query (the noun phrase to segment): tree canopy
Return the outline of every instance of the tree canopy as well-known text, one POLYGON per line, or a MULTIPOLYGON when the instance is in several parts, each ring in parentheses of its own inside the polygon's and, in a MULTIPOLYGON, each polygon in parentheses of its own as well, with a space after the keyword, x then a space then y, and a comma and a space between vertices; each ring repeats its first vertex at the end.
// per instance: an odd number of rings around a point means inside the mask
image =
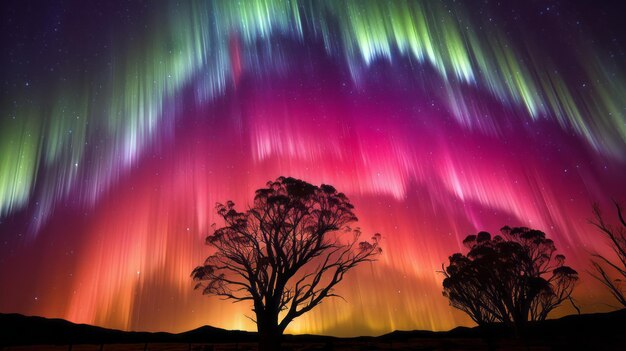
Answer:
POLYGON ((449 299, 452 306, 465 312, 479 325, 495 322, 503 322, 518 328, 530 320, 544 320, 551 311, 567 299, 571 299, 571 294, 578 278, 577 271, 564 265, 565 256, 555 254, 556 248, 553 241, 541 231, 522 227, 515 228, 503 227, 500 235, 493 237, 487 231, 467 236, 463 243, 470 251, 466 254, 456 253, 449 257, 449 264, 442 272, 445 277, 443 281, 443 294, 449 299))
POLYGON ((281 335, 291 321, 312 309, 328 297, 336 296, 334 289, 347 272, 361 263, 371 261, 382 251, 379 245, 381 234, 376 234, 369 240, 361 240, 361 230, 349 226, 357 221, 353 206, 345 195, 329 185, 316 186, 301 180, 288 177, 280 177, 274 181, 268 182, 267 187, 256 190, 253 205, 243 212, 238 212, 233 202, 229 201, 216 207, 217 212, 223 219, 225 224, 206 237, 206 242, 215 250, 204 263, 193 270, 192 276, 204 294, 216 295, 236 301, 251 300, 261 341, 260 349, 276 349, 281 335))

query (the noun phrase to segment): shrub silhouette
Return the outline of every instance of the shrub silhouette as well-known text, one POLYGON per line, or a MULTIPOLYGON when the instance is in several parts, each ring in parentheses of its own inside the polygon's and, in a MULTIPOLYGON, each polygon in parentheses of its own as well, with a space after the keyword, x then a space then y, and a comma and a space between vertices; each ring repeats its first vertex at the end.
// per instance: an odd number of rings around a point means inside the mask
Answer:
POLYGON ((610 260, 604 256, 599 254, 592 255, 597 260, 592 260, 592 264, 596 273, 592 275, 602 283, 622 306, 626 309, 626 222, 623 217, 621 205, 614 201, 619 222, 618 226, 614 226, 605 222, 602 216, 599 205, 593 205, 594 219, 590 222, 598 228, 605 237, 609 239, 609 244, 618 260, 610 260), (619 278, 612 278, 611 270, 619 278))
POLYGON ((484 232, 467 236, 463 242, 469 250, 466 256, 458 252, 449 257, 449 264, 442 272, 445 277, 443 281, 443 294, 449 299, 452 306, 466 312, 479 326, 494 322, 504 322, 519 332, 527 321, 544 320, 551 311, 567 299, 571 299, 571 294, 578 278, 577 272, 564 264, 565 259, 564 255, 555 255, 556 248, 552 240, 546 238, 544 232, 527 228, 515 228, 503 227, 500 234, 492 238, 490 233, 484 232))
POLYGON ((268 182, 266 188, 256 190, 253 206, 243 212, 236 211, 233 201, 217 205, 217 213, 224 219, 225 225, 206 237, 206 242, 216 250, 204 263, 193 270, 192 277, 198 282, 195 288, 201 288, 204 294, 216 295, 237 301, 251 300, 259 335, 259 351, 279 350, 283 331, 291 321, 312 309, 328 297, 337 296, 333 289, 344 277, 347 272, 361 263, 371 261, 382 251, 379 246, 380 234, 375 234, 370 241, 360 241, 360 230, 347 226, 357 221, 353 208, 347 197, 329 185, 316 186, 294 178, 279 177, 276 181, 268 182))

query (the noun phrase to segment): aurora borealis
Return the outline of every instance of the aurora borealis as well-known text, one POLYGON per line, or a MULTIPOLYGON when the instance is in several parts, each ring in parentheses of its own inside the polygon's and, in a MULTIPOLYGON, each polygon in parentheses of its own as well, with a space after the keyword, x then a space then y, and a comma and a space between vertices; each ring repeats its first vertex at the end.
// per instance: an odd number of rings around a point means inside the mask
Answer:
MULTIPOLYGON (((194 292, 190 272, 209 254, 203 240, 216 218, 213 204, 230 199, 243 206, 251 201, 254 190, 280 175, 296 177, 315 184, 330 183, 352 200, 363 232, 382 232, 383 254, 378 262, 355 268, 337 291, 346 298, 330 300, 292 323, 286 332, 343 335, 379 334, 397 329, 444 329, 471 324, 469 318, 452 309, 441 293, 441 266, 450 254, 461 250, 464 236, 483 230, 494 232, 505 225, 542 229, 582 277, 574 295, 583 312, 607 311, 612 303, 608 293, 587 272, 590 252, 611 253, 602 236, 588 223, 592 202, 599 202, 609 215, 609 199, 626 200, 626 59, 623 34, 609 2, 598 8, 585 1, 481 1, 226 1, 116 2, 94 4, 78 1, 2 2, 2 88, 0 124, 0 312, 20 312, 127 330, 182 331, 208 324, 221 328, 254 330, 248 305, 206 297, 194 292)), ((572 307, 562 306, 555 315, 573 313, 572 307)))

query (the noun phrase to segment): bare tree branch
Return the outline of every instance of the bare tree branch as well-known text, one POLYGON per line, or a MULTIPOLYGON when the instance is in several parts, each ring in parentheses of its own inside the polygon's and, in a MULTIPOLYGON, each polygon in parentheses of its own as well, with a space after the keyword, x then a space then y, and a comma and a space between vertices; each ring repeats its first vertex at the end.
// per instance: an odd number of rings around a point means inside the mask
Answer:
POLYGON ((612 260, 601 254, 593 254, 594 260, 591 261, 595 271, 592 276, 603 284, 622 306, 626 308, 626 224, 622 212, 622 207, 617 201, 613 201, 617 214, 619 224, 615 226, 606 223, 598 204, 593 204, 593 210, 594 218, 588 221, 593 225, 609 240, 609 244, 616 257, 616 261, 612 260), (609 267, 608 271, 605 267, 609 267))

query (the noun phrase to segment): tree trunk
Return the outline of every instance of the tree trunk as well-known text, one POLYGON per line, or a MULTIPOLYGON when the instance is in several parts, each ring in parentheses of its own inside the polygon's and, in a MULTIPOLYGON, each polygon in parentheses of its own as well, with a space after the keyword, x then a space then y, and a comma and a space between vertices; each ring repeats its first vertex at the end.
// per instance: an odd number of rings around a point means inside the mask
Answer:
POLYGON ((257 315, 257 324, 259 336, 259 351, 279 351, 281 346, 283 329, 280 328, 278 324, 278 312, 274 313, 270 313, 264 316, 257 315))
POLYGON ((282 334, 277 332, 268 332, 270 331, 260 332, 259 330, 259 346, 258 351, 279 351, 280 349, 282 338, 282 334))

